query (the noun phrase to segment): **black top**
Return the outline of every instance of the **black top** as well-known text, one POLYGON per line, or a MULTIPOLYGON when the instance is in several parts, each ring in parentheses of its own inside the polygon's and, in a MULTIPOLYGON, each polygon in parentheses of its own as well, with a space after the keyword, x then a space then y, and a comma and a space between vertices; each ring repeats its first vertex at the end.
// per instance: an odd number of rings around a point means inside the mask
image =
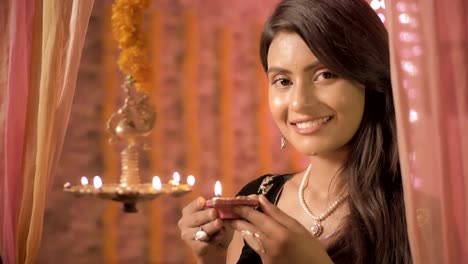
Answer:
MULTIPOLYGON (((241 195, 246 196, 252 194, 263 194, 268 200, 274 204, 276 204, 279 196, 283 188, 284 184, 293 174, 286 174, 276 175, 268 174, 263 176, 262 176, 244 186, 237 195, 239 196, 241 195)), ((237 263, 240 264, 249 264, 262 263, 260 256, 244 241, 244 246, 240 257, 237 263)))

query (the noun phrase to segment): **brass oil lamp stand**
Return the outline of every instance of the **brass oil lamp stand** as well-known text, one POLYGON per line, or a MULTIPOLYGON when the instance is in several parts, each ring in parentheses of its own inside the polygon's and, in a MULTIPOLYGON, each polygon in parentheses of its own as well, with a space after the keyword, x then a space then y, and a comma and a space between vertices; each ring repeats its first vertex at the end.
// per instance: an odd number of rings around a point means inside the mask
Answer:
POLYGON ((94 177, 93 186, 89 185, 86 178, 82 179, 81 184, 73 186, 67 182, 64 186, 64 191, 71 193, 77 196, 92 196, 115 201, 123 203, 123 211, 131 213, 137 212, 136 204, 141 201, 146 201, 154 199, 163 194, 168 194, 175 197, 178 197, 191 191, 191 184, 180 184, 178 180, 172 180, 165 184, 161 183, 159 178, 154 177, 152 183, 141 183, 140 176, 140 151, 149 149, 146 143, 148 137, 155 124, 156 116, 153 106, 149 103, 149 98, 145 93, 137 91, 134 86, 132 78, 128 77, 123 87, 126 93, 126 97, 123 106, 111 115, 107 123, 107 129, 112 135, 110 143, 120 140, 124 141, 126 146, 121 152, 121 172, 119 183, 103 183, 99 176, 94 177))

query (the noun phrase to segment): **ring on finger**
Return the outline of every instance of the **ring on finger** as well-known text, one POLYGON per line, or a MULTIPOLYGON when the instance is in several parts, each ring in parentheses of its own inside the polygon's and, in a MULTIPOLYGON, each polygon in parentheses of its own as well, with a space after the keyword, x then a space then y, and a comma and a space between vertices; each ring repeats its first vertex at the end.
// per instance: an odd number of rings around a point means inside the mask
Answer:
POLYGON ((194 240, 199 241, 208 241, 210 238, 207 232, 203 230, 204 229, 200 226, 199 230, 195 233, 194 240))

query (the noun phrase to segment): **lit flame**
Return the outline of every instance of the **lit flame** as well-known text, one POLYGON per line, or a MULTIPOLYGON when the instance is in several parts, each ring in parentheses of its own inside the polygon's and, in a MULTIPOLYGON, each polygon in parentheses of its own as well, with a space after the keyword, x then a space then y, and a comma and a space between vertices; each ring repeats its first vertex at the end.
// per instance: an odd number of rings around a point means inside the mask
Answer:
POLYGON ((180 174, 178 172, 174 172, 173 175, 173 179, 174 183, 178 185, 180 182, 180 174))
POLYGON ((217 196, 217 197, 222 195, 222 187, 220 181, 216 181, 214 189, 215 196, 217 196))
POLYGON ((94 188, 98 189, 102 187, 103 184, 101 178, 99 176, 95 176, 93 179, 93 182, 94 188))
POLYGON ((193 175, 189 175, 187 178, 187 183, 189 186, 193 186, 195 183, 195 177, 193 175))
POLYGON ((84 176, 81 178, 81 184, 84 185, 88 185, 88 183, 89 183, 87 178, 84 176))
POLYGON ((160 178, 158 176, 154 176, 152 180, 152 185, 154 189, 159 190, 163 187, 162 186, 160 178))

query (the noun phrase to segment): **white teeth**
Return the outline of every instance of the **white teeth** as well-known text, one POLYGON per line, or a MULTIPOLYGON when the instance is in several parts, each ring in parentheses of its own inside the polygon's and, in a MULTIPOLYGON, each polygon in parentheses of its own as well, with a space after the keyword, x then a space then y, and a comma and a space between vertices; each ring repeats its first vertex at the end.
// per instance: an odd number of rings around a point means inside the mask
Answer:
POLYGON ((296 123, 296 126, 301 129, 305 129, 315 127, 323 124, 329 121, 331 118, 332 117, 329 116, 325 117, 311 121, 296 123))

